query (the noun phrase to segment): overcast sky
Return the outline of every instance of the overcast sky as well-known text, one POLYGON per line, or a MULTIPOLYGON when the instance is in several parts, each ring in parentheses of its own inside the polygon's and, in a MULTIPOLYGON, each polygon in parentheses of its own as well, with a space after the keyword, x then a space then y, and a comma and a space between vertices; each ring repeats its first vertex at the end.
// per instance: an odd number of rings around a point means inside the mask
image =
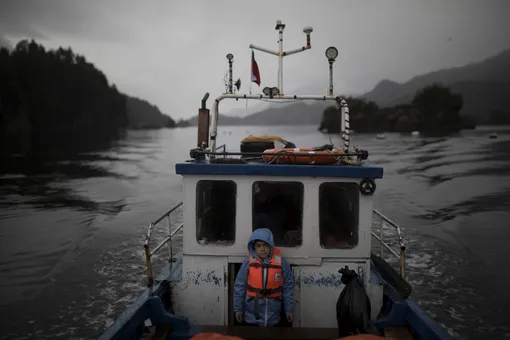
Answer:
MULTIPOLYGON (((284 89, 286 94, 327 94, 328 66, 323 51, 332 44, 340 50, 334 74, 335 93, 361 93, 371 90, 382 78, 403 82, 415 75, 446 67, 459 66, 491 56, 510 47, 510 0, 388 0, 312 1, 292 0, 282 1, 166 0, 150 1, 128 0, 24 0, 0 0, 0 43, 7 41, 14 46, 21 38, 32 38, 49 48, 70 47, 96 65, 123 92, 146 99, 174 118, 188 118, 196 113, 205 91, 215 97, 225 91, 223 80, 228 67, 225 56, 229 52, 234 54, 234 79, 241 78, 243 92, 248 90, 250 78, 251 44, 277 50, 276 20, 281 20, 286 26, 284 36, 284 51, 300 47, 305 44, 304 26, 313 26, 312 49, 284 59, 284 89)), ((261 89, 254 83, 251 92, 259 94, 264 86, 277 86, 277 57, 255 50, 262 80, 261 89)), ((237 114, 246 102, 222 102, 220 113, 237 114)), ((247 106, 251 110, 261 108, 251 101, 247 106)))

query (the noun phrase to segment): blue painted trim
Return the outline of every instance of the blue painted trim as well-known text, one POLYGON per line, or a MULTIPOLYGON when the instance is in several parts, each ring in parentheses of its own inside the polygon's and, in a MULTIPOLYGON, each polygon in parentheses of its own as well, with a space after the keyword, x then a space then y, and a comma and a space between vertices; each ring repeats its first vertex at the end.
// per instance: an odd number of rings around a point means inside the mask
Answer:
POLYGON ((414 300, 408 299, 406 301, 409 307, 409 312, 407 315, 407 322, 410 324, 411 328, 415 330, 421 339, 432 340, 453 340, 453 337, 442 327, 425 312, 414 300))
POLYGON ((148 299, 149 316, 153 325, 170 325, 173 330, 177 331, 188 332, 190 327, 189 323, 187 318, 168 313, 165 308, 164 304, 160 297, 154 296, 148 299))
POLYGON ((404 302, 393 302, 389 314, 381 318, 376 320, 374 323, 377 328, 382 330, 382 329, 390 327, 403 326, 407 325, 406 318, 407 310, 409 309, 408 305, 404 302))
POLYGON ((307 165, 268 164, 226 164, 194 163, 180 163, 176 164, 176 173, 183 175, 189 174, 208 175, 240 175, 263 176, 292 176, 315 177, 333 177, 356 178, 362 179, 366 178, 373 179, 379 179, 383 177, 383 168, 379 167, 365 166, 307 165))
POLYGON ((182 276, 182 256, 179 254, 175 262, 168 262, 163 268, 159 274, 156 278, 156 282, 159 282, 165 280, 171 282, 177 282, 181 280, 182 276))
POLYGON ((396 302, 400 301, 404 301, 403 299, 395 288, 385 280, 383 279, 371 261, 371 282, 376 282, 379 284, 383 285, 383 290, 385 295, 389 295, 388 296, 391 300, 396 302))
POLYGON ((153 324, 171 324, 175 330, 187 332, 189 328, 189 324, 187 318, 182 317, 171 314, 166 311, 162 298, 170 289, 169 283, 180 280, 182 272, 182 258, 178 258, 178 261, 171 263, 163 269, 163 271, 158 277, 157 284, 144 290, 138 299, 125 310, 117 319, 99 338, 100 340, 121 339, 135 339, 140 337, 144 330, 144 321, 150 317, 153 324))
POLYGON ((379 274, 375 268, 372 262, 370 262, 370 270, 371 274, 369 283, 376 284, 382 285, 386 284, 386 282, 379 274))
POLYGON ((371 283, 383 285, 383 293, 387 296, 388 300, 383 311, 383 317, 373 322, 378 329, 383 329, 389 327, 409 325, 412 331, 416 333, 419 339, 428 340, 451 340, 453 339, 446 330, 428 315, 416 302, 411 299, 403 300, 394 287, 389 284, 382 278, 373 265, 371 265, 371 283))
POLYGON ((99 340, 119 339, 128 338, 133 338, 135 334, 139 335, 143 330, 144 322, 149 315, 149 307, 147 303, 149 297, 152 292, 147 288, 142 294, 133 304, 129 306, 99 338, 99 340))

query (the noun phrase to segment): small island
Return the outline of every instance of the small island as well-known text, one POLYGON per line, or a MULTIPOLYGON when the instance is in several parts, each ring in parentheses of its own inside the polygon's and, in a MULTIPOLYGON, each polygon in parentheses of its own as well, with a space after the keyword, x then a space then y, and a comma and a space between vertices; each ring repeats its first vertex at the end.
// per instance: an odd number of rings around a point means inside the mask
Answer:
MULTIPOLYGON (((424 135, 448 135, 464 129, 475 128, 475 119, 468 116, 461 116, 460 112, 463 105, 463 99, 460 94, 452 93, 448 87, 438 83, 435 83, 417 91, 411 103, 398 105, 391 107, 379 108, 375 102, 359 98, 349 97, 345 98, 349 107, 351 126, 355 127, 356 132, 368 133, 389 132, 406 132, 419 131, 424 135)), ((339 133, 341 128, 341 118, 340 109, 334 105, 324 110, 319 130, 326 133, 339 133)))

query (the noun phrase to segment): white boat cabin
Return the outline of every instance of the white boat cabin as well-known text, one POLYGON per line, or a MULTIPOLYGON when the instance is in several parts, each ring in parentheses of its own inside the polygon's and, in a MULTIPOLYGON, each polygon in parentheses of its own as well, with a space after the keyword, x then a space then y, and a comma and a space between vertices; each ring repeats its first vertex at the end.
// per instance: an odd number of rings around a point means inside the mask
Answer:
MULTIPOLYGON (((374 180, 382 178, 383 169, 378 167, 343 165, 319 165, 269 164, 259 161, 236 164, 220 163, 193 156, 194 161, 176 164, 176 172, 183 176, 183 235, 182 276, 180 280, 172 283, 172 305, 174 314, 187 317, 191 324, 224 326, 236 324, 233 309, 233 288, 237 272, 242 262, 248 255, 247 245, 254 229, 266 227, 272 230, 275 243, 292 267, 294 276, 295 300, 293 327, 314 327, 337 328, 336 303, 342 289, 340 269, 346 266, 356 271, 363 281, 372 304, 372 318, 375 319, 382 304, 382 286, 370 283, 371 240, 374 180)), ((277 52, 250 44, 250 48, 279 56, 278 87, 266 87, 260 95, 234 94, 232 70, 233 55, 228 53, 229 77, 225 93, 215 99, 211 117, 205 103, 209 95, 204 96, 198 119, 198 149, 214 153, 217 149, 218 104, 224 99, 268 99, 277 101, 294 100, 329 100, 337 103, 341 112, 342 150, 349 151, 349 116, 347 102, 333 93, 333 64, 339 51, 331 45, 325 52, 329 66, 329 86, 327 95, 284 96, 282 60, 286 56, 311 49, 310 36, 312 27, 303 28, 307 38, 305 47, 283 52, 283 25, 279 20, 275 28, 279 33, 279 48, 277 52)), ((150 253, 146 242, 147 259, 150 265, 150 253)))
POLYGON ((382 178, 383 169, 378 167, 360 166, 347 166, 293 165, 254 163, 242 164, 213 164, 204 160, 176 164, 176 172, 183 176, 183 243, 182 280, 173 284, 173 305, 175 313, 189 318, 190 324, 211 325, 234 325, 233 300, 233 288, 236 274, 242 261, 248 254, 247 244, 253 230, 263 227, 273 230, 275 244, 293 268, 295 287, 295 305, 293 327, 336 327, 336 303, 343 286, 340 281, 341 275, 338 270, 346 266, 357 271, 364 282, 372 304, 372 319, 376 318, 382 304, 382 286, 370 284, 370 263, 373 199, 374 184, 368 192, 359 189, 362 181, 372 184, 375 179, 382 178))

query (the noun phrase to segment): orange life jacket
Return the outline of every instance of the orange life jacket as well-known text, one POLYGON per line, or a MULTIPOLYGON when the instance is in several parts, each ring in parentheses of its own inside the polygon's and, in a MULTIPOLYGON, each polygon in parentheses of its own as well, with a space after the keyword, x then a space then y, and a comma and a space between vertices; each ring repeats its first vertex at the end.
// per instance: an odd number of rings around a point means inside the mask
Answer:
POLYGON ((283 281, 282 268, 282 256, 280 250, 277 248, 273 248, 272 255, 269 263, 265 263, 254 257, 250 253, 249 257, 248 270, 247 295, 250 297, 255 297, 258 295, 259 297, 278 298, 282 296, 282 285, 283 281), (267 268, 267 282, 264 288, 264 279, 263 272, 264 268, 267 268))

